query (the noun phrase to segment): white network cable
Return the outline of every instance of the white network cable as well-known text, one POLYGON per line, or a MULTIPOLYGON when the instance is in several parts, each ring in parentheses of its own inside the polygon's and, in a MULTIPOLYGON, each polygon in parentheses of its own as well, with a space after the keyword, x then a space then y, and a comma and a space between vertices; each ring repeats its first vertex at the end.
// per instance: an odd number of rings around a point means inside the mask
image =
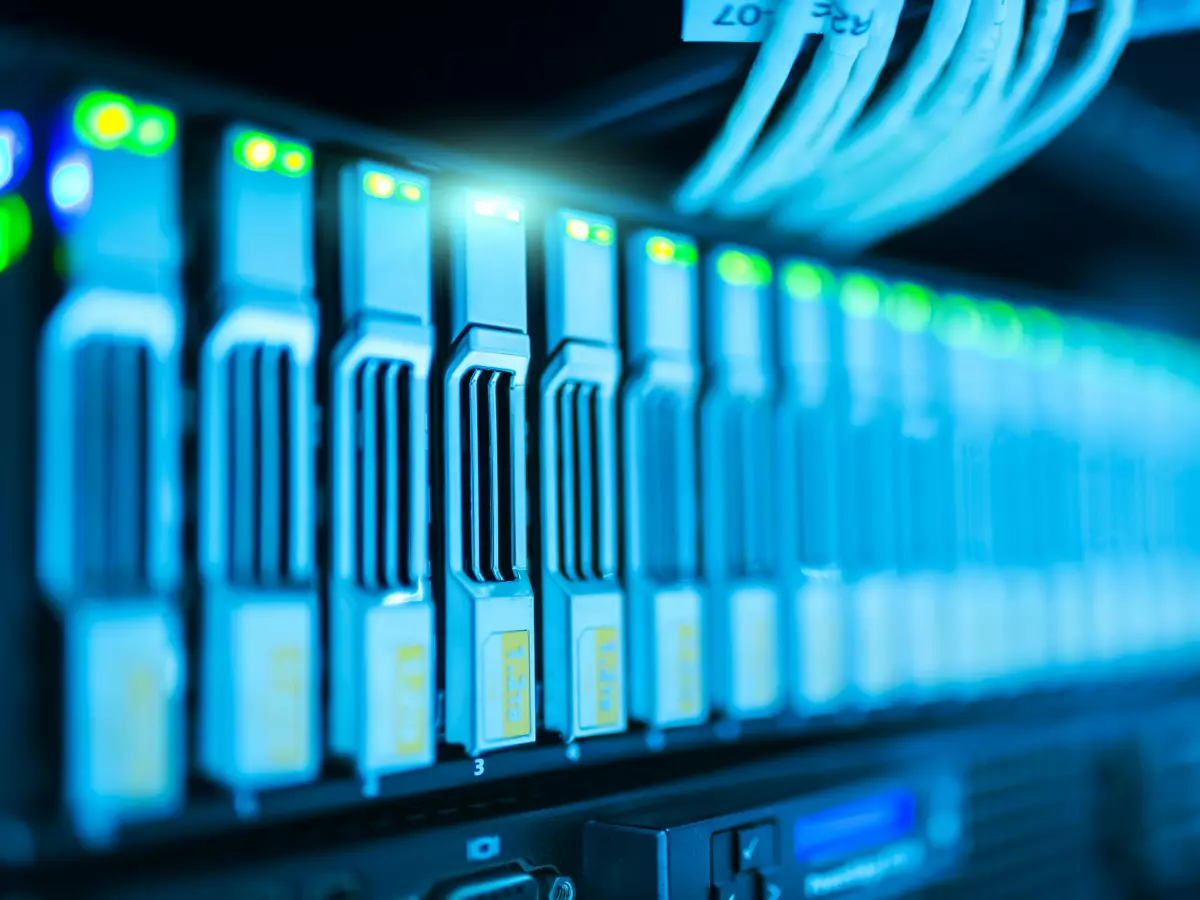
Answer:
POLYGON ((836 245, 843 249, 864 248, 894 233, 932 218, 973 195, 1018 166, 1052 140, 1077 117, 1107 82, 1127 42, 1134 18, 1135 0, 1101 0, 1092 34, 1080 58, 1069 75, 1051 88, 1022 121, 1015 131, 1005 136, 996 150, 965 176, 952 183, 944 190, 920 201, 896 208, 890 215, 878 218, 868 226, 835 237, 836 245))
POLYGON ((784 86, 808 36, 820 32, 824 19, 814 15, 814 0, 785 0, 776 13, 776 24, 761 47, 747 81, 721 132, 676 194, 675 204, 681 211, 694 214, 702 211, 742 162, 758 137, 784 86))
POLYGON ((722 211, 732 215, 762 212, 759 203, 776 189, 793 181, 790 161, 811 143, 834 113, 849 86, 860 54, 871 44, 884 50, 877 69, 881 70, 899 19, 899 7, 890 0, 885 3, 888 19, 875 22, 875 0, 838 0, 830 5, 831 15, 811 67, 780 121, 754 151, 743 170, 735 179, 722 204, 722 211))
POLYGON ((978 95, 993 68, 1000 46, 1000 31, 1008 10, 1005 0, 976 0, 972 5, 955 52, 931 91, 919 104, 915 115, 906 121, 894 137, 856 169, 842 173, 838 179, 825 181, 826 187, 814 197, 798 190, 772 217, 773 224, 788 230, 811 230, 859 204, 891 184, 953 129, 978 95))
MULTIPOLYGON (((822 186, 855 169, 879 151, 908 124, 920 103, 933 86, 953 54, 967 21, 972 0, 935 0, 921 37, 901 72, 874 105, 845 135, 836 134, 835 150, 817 160, 822 164, 819 177, 802 183, 794 193, 791 222, 796 227, 804 227, 803 213, 820 205, 814 202, 822 186)), ((859 113, 857 108, 850 115, 851 120, 859 113)))
POLYGON ((1066 0, 1040 0, 1031 22, 1031 32, 1025 43, 1027 51, 1018 63, 1024 25, 1023 0, 1018 0, 1007 12, 995 61, 978 96, 944 138, 914 160, 903 176, 892 180, 834 223, 827 235, 837 246, 842 246, 837 236, 852 236, 875 218, 922 196, 940 191, 973 169, 980 155, 989 152, 995 135, 1004 131, 1024 107, 1032 92, 1045 76, 1054 54, 1066 15, 1066 0), (1057 12, 1057 28, 1053 27, 1055 21, 1046 12, 1057 12))

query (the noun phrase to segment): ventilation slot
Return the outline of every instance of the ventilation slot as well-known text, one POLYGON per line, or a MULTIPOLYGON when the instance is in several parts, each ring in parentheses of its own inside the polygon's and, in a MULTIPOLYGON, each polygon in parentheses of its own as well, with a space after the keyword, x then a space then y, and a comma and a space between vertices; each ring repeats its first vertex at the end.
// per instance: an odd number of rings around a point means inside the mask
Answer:
POLYGON ((246 346, 235 349, 228 358, 228 503, 229 577, 236 584, 263 586, 285 585, 299 577, 293 568, 294 546, 297 537, 292 520, 297 488, 295 480, 297 444, 292 406, 300 374, 291 351, 281 346, 246 346))
POLYGON ((696 567, 695 540, 683 533, 688 524, 684 521, 685 490, 695 493, 695 485, 686 482, 690 470, 681 464, 693 437, 687 429, 681 398, 671 392, 652 392, 645 400, 641 415, 642 434, 638 463, 643 487, 635 501, 639 503, 647 576, 661 584, 672 584, 694 576, 696 567))
POLYGON ((110 593, 136 590, 147 585, 148 503, 147 477, 151 434, 149 418, 149 352, 145 347, 131 343, 95 342, 81 348, 75 360, 76 398, 75 488, 77 505, 74 526, 79 581, 84 591, 91 593, 110 593))
POLYGON ((559 569, 565 578, 575 581, 600 580, 611 574, 607 569, 607 536, 604 521, 604 499, 605 495, 602 423, 600 413, 600 393, 597 385, 572 381, 560 387, 555 399, 554 426, 559 452, 557 462, 559 548, 559 569))
POLYGON ((413 586, 415 580, 410 552, 413 526, 412 461, 414 438, 411 418, 412 368, 402 362, 370 360, 360 366, 354 375, 355 409, 357 442, 354 488, 357 500, 356 541, 356 575, 359 586, 366 590, 387 591, 413 586))
POLYGON ((722 458, 716 462, 725 469, 723 480, 726 548, 729 574, 744 577, 765 574, 770 566, 770 480, 771 462, 769 456, 771 442, 769 410, 764 404, 752 402, 738 402, 726 408, 722 432, 722 458))
POLYGON ((480 583, 515 581, 514 486, 514 462, 512 454, 512 373, 483 369, 471 369, 463 380, 461 388, 463 567, 468 576, 480 583))

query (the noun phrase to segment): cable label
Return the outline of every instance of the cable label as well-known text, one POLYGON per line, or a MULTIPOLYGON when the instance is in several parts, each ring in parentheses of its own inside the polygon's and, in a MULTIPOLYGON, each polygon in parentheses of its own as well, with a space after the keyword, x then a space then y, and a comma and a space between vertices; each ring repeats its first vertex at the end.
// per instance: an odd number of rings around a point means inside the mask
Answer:
POLYGON ((761 42, 774 22, 778 0, 755 0, 751 2, 727 2, 723 0, 684 0, 682 40, 686 42, 761 42))

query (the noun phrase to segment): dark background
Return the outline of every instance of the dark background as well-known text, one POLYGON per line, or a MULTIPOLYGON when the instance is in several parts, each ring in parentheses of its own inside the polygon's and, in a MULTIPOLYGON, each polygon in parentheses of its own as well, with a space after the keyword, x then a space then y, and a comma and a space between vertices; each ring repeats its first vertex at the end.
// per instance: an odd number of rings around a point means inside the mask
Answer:
MULTIPOLYGON (((582 181, 620 180, 621 187, 662 198, 710 138, 740 85, 741 75, 607 130, 581 127, 591 113, 717 63, 739 74, 747 68, 755 48, 744 45, 684 45, 679 40, 681 0, 605 0, 601 2, 402 2, 392 4, 165 4, 129 12, 117 5, 16 3, 0 11, 0 18, 54 29, 225 82, 533 167, 541 162, 582 181)), ((962 208, 879 249, 882 255, 1086 295, 1088 307, 1123 311, 1125 317, 1200 333, 1191 300, 1200 284, 1200 34, 1143 39, 1129 48, 1103 98, 1046 153, 962 208)), ((909 21, 898 42, 897 62, 921 26, 921 8, 910 3, 909 21)), ((1072 16, 1068 38, 1087 34, 1090 13, 1072 16)))

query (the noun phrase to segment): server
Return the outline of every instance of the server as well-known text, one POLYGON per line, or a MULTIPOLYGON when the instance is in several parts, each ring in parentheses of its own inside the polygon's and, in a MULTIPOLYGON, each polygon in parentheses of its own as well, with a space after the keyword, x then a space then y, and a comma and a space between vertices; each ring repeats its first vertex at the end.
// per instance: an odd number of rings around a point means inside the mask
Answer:
POLYGON ((723 244, 707 253, 702 308, 702 343, 706 384, 699 411, 700 433, 702 572, 709 605, 709 652, 713 708, 733 718, 764 717, 778 712, 785 699, 782 664, 784 657, 781 600, 775 578, 777 558, 772 545, 774 474, 779 464, 772 450, 775 380, 769 342, 773 273, 767 258, 750 249, 723 244))
POLYGON ((341 333, 332 357, 329 440, 332 560, 330 591, 330 743, 334 751, 354 761, 367 793, 375 793, 380 775, 433 763, 435 743, 435 626, 428 561, 429 389, 434 337, 431 316, 431 249, 428 186, 423 178, 366 160, 341 165, 337 182, 341 333))
POLYGON ((839 453, 838 503, 839 548, 851 624, 850 653, 855 702, 870 706, 887 702, 902 685, 909 662, 903 610, 898 589, 897 496, 897 459, 899 446, 898 333, 882 312, 890 288, 878 279, 860 271, 843 274, 838 289, 842 335, 835 362, 839 453))
POLYGON ((62 616, 64 632, 65 798, 81 839, 102 844, 123 822, 171 815, 185 796, 183 704, 186 673, 178 592, 182 575, 181 362, 183 328, 177 127, 174 114, 162 106, 108 91, 79 93, 63 107, 46 178, 49 205, 63 241, 65 294, 52 311, 42 333, 38 569, 43 589, 62 616))
POLYGON ((544 716, 546 727, 570 739, 625 730, 625 602, 617 578, 617 496, 616 391, 620 375, 617 329, 618 282, 616 228, 611 219, 570 209, 551 214, 545 226, 544 366, 539 383, 537 423, 540 494, 540 598, 542 617, 544 716))
POLYGON ((1006 606, 1002 638, 1008 648, 1005 681, 1010 690, 1043 684, 1049 660, 1050 602, 1049 585, 1037 563, 1035 494, 1038 482, 1034 444, 1036 404, 1034 367, 1030 363, 1022 321, 1014 307, 999 300, 982 304, 984 348, 998 374, 994 382, 1003 387, 997 393, 997 426, 993 454, 995 472, 992 482, 996 563, 1005 584, 1006 606))
POLYGON ((933 323, 934 333, 948 350, 949 412, 953 437, 952 458, 957 534, 954 571, 950 586, 950 643, 956 651, 951 664, 955 693, 964 698, 996 690, 1007 669, 1004 633, 1006 601, 1004 585, 995 563, 994 532, 993 450, 997 425, 997 398, 1000 385, 992 358, 983 350, 984 324, 977 300, 960 294, 945 294, 935 309, 933 323))
POLYGON ((896 502, 901 628, 910 648, 901 681, 904 693, 920 701, 936 699, 944 692, 953 651, 950 632, 946 627, 950 577, 954 563, 955 517, 953 502, 952 460, 947 399, 946 349, 934 338, 931 328, 937 297, 927 288, 909 281, 892 284, 882 310, 898 333, 900 431, 897 449, 897 497, 896 502))
POLYGON ((645 230, 630 235, 625 243, 626 289, 623 300, 622 341, 627 366, 621 390, 622 517, 623 581, 627 593, 630 665, 630 710, 633 717, 657 729, 704 722, 709 712, 709 677, 705 659, 706 605, 698 587, 698 478, 695 423, 701 376, 697 322, 698 286, 696 245, 687 237, 645 230))
POLYGON ((215 205, 211 293, 207 299, 215 322, 204 339, 199 362, 199 571, 203 592, 199 736, 200 763, 208 775, 230 789, 241 812, 253 812, 258 791, 308 781, 319 771, 321 742, 319 675, 321 668, 315 564, 315 476, 314 379, 318 332, 314 292, 312 152, 306 145, 251 127, 236 124, 222 131, 215 154, 216 192, 204 200, 215 205))
POLYGON ((782 267, 776 332, 780 381, 775 443, 778 449, 778 558, 785 583, 789 688, 793 708, 803 715, 822 715, 839 709, 845 699, 849 677, 846 649, 848 633, 838 555, 837 498, 838 456, 833 368, 834 350, 840 339, 835 275, 827 268, 802 260, 790 260, 782 267))
POLYGON ((438 574, 444 611, 445 738, 473 754, 535 741, 535 614, 526 551, 525 386, 531 348, 526 329, 526 255, 523 210, 514 201, 469 191, 454 191, 446 206, 450 225, 450 302, 442 335, 445 363, 441 383, 441 465, 439 526, 444 553, 438 574))

